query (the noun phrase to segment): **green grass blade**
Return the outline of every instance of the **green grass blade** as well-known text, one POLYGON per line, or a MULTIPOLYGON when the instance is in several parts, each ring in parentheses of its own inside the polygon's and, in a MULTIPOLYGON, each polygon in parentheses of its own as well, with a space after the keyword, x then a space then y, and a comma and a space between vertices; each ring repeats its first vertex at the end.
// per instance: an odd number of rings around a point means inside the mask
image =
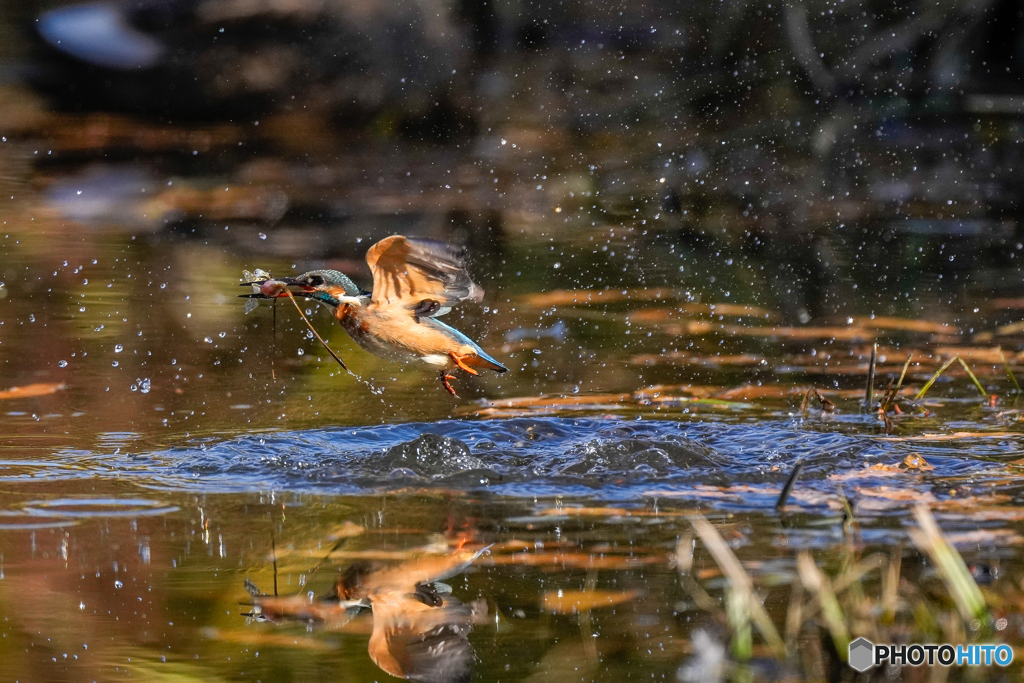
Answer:
POLYGON ((999 353, 1003 363, 1005 369, 1016 391, 1020 393, 1021 388, 1016 377, 1003 352, 1000 347, 999 353))
POLYGON ((897 395, 903 383, 914 355, 912 351, 908 356, 908 358, 904 365, 898 382, 896 386, 896 393, 897 395))
POLYGON ((914 400, 917 401, 923 398, 924 396, 942 373, 954 362, 960 357, 958 356, 954 356, 940 367, 935 373, 915 396, 914 400))
POLYGON ((840 659, 846 662, 850 637, 845 618, 830 581, 821 572, 815 564, 809 552, 802 550, 797 559, 797 568, 801 581, 808 592, 816 596, 826 625, 831 635, 840 659))
POLYGON ((745 597, 732 599, 746 600, 749 616, 769 646, 778 657, 786 657, 785 644, 759 598, 754 593, 753 582, 734 553, 716 529, 702 515, 696 515, 691 520, 694 529, 730 583, 730 590, 742 592, 745 597))
POLYGON ((948 541, 937 524, 929 508, 920 503, 913 511, 919 528, 908 530, 912 540, 922 552, 929 556, 963 618, 969 622, 974 619, 986 620, 988 612, 982 593, 959 553, 948 541))
POLYGON ((988 395, 983 386, 964 360, 959 357, 957 358, 983 397, 987 399, 988 395))

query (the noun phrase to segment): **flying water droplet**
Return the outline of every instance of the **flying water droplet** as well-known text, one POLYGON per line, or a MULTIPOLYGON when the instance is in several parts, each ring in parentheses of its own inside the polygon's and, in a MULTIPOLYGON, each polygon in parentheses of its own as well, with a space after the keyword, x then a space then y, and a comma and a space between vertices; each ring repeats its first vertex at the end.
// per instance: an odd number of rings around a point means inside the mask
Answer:
POLYGON ((266 234, 261 232, 259 235, 260 240, 265 240, 267 239, 267 235, 266 234))
POLYGON ((61 360, 58 362, 58 366, 62 368, 67 367, 68 363, 66 360, 61 360))
POLYGON ((205 337, 204 338, 204 342, 210 344, 214 343, 213 342, 213 340, 211 337, 207 336, 205 337))
POLYGON ((119 580, 115 580, 114 585, 115 589, 119 589, 123 587, 123 582, 119 580))
POLYGON ((137 379, 141 393, 146 394, 150 393, 151 387, 151 380, 148 378, 137 379))
POLYGON ((119 353, 123 351, 123 345, 119 344, 115 345, 114 350, 115 353, 119 353))

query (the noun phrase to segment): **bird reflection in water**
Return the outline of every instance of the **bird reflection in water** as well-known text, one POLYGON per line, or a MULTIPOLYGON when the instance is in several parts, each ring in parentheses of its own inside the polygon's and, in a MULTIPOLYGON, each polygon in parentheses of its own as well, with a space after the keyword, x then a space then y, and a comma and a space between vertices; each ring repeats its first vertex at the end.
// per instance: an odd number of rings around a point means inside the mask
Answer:
POLYGON ((255 620, 275 623, 300 622, 330 630, 342 630, 354 616, 367 607, 372 610, 373 625, 368 647, 369 655, 376 665, 391 675, 423 683, 461 683, 471 680, 475 655, 467 637, 473 625, 487 620, 487 604, 482 598, 465 604, 453 595, 451 587, 440 582, 465 571, 487 548, 474 551, 460 549, 448 555, 423 557, 411 560, 394 567, 380 568, 364 563, 352 564, 326 596, 314 600, 305 594, 283 597, 264 595, 248 579, 244 587, 254 598, 252 611, 247 616, 255 620))

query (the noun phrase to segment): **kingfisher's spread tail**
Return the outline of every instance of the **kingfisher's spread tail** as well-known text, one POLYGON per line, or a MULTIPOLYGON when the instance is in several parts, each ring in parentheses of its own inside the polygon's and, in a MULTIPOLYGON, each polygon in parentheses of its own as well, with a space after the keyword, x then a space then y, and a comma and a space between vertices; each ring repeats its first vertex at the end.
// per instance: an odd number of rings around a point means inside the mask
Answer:
POLYGON ((477 367, 492 370, 501 373, 507 372, 509 369, 487 354, 481 349, 477 347, 475 356, 466 356, 462 358, 463 362, 473 367, 477 367))

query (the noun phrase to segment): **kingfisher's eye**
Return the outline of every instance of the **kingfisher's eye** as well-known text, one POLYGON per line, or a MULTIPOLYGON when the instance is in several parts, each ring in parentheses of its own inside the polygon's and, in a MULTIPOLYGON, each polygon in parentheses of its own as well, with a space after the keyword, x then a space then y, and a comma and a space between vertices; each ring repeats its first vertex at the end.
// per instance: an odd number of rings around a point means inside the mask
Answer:
POLYGON ((318 286, 323 285, 325 281, 323 277, 319 275, 309 275, 306 279, 308 285, 314 287, 318 286))

